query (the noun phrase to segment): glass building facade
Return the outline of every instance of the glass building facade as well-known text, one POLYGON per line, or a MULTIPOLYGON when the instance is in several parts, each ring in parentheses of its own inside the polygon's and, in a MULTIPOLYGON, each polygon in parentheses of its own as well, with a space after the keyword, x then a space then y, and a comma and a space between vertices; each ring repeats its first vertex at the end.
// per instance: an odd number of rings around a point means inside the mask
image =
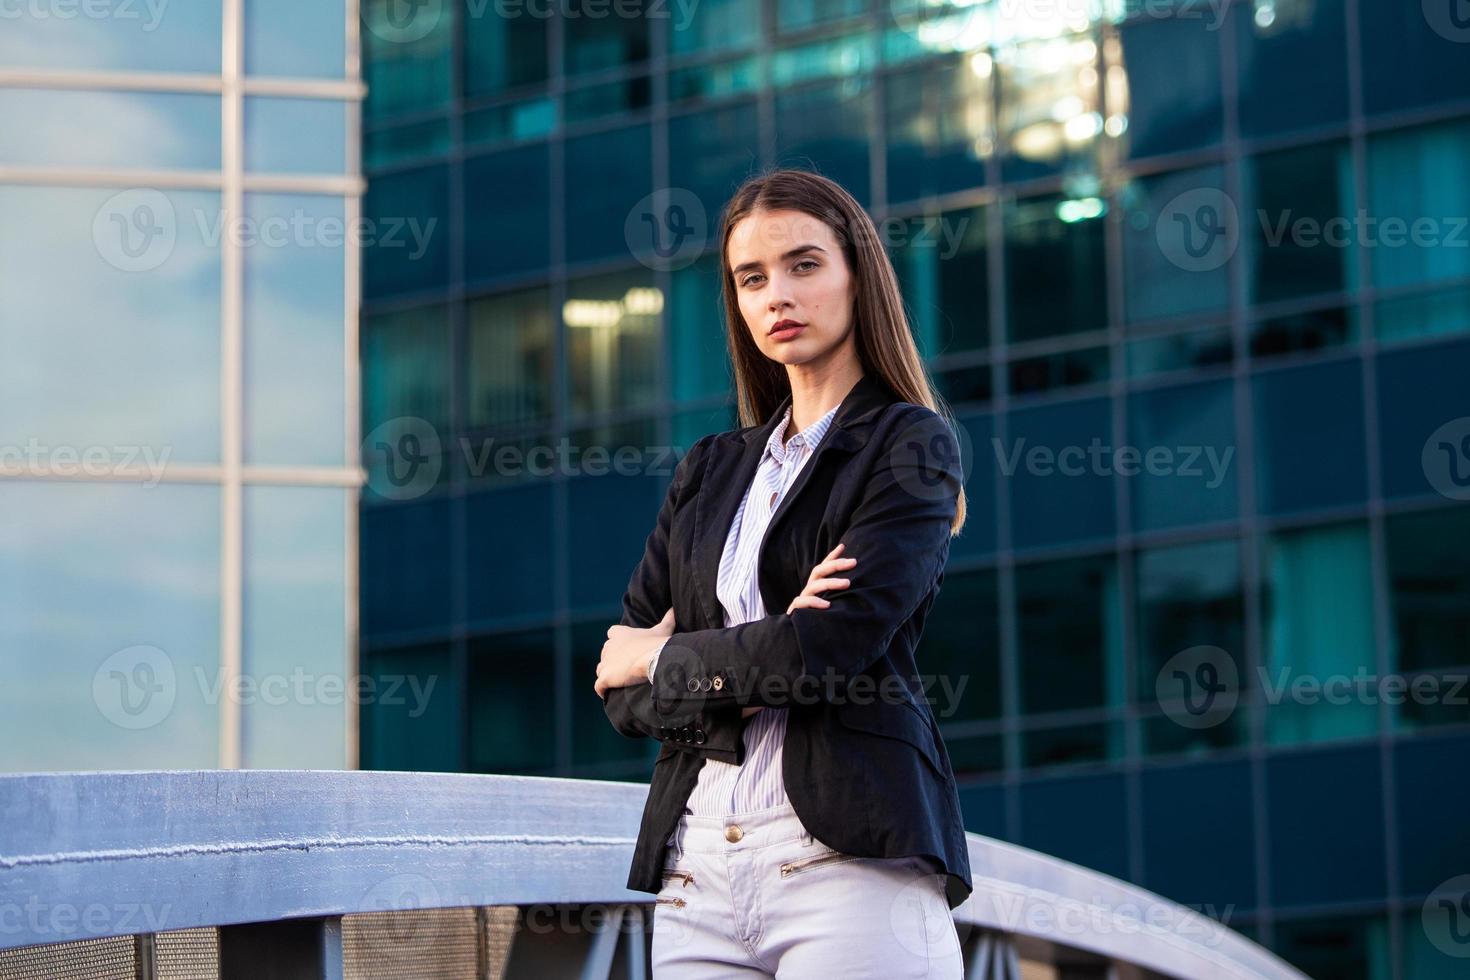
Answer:
POLYGON ((9 771, 250 767, 331 769, 357 766, 357 698, 349 687, 357 662, 357 510, 360 490, 358 325, 361 210, 359 20, 352 0, 192 0, 186 3, 8 3, 0 13, 0 669, 0 770, 9 771))
POLYGON ((614 733, 592 691, 595 663, 672 471, 658 452, 734 426, 713 223, 742 176, 773 164, 811 166, 847 186, 886 231, 927 367, 969 434, 968 515, 920 647, 920 663, 956 690, 931 689, 971 828, 1141 883, 1263 941, 1316 977, 1452 977, 1470 949, 1433 899, 1470 868, 1469 783, 1455 776, 1470 747, 1470 454, 1470 28, 1443 5, 1358 0, 934 5, 905 0, 711 0, 695 6, 565 4, 554 18, 447 0, 414 8, 369 1, 364 9, 366 215, 403 236, 364 249, 362 655, 367 674, 436 678, 427 709, 383 703, 363 709, 364 766, 645 780, 658 745, 614 733), (650 261, 640 222, 674 218, 695 243, 687 261, 650 261), (593 448, 635 448, 636 473, 592 464, 593 448), (565 444, 571 464, 533 467, 523 452, 565 444))

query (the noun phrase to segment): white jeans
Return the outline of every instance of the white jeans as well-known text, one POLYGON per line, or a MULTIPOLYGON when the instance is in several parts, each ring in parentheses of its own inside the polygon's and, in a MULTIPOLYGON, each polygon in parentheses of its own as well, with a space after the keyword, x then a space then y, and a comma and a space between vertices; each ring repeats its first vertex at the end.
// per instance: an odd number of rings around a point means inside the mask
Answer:
POLYGON ((959 980, 964 974, 958 933, 944 895, 944 877, 918 858, 856 858, 815 841, 788 804, 721 818, 685 814, 668 843, 663 883, 654 908, 652 967, 654 980, 704 980, 769 977, 791 980, 844 978, 959 980))

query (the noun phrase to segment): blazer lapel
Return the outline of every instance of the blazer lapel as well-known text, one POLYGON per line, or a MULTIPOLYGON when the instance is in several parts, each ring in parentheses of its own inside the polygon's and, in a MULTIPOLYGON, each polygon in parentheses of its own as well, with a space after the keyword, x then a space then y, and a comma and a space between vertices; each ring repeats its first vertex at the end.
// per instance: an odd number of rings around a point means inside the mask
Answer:
MULTIPOLYGON (((757 471, 766 446, 792 399, 789 392, 764 425, 722 433, 714 444, 718 451, 712 454, 696 501, 695 540, 693 548, 694 584, 707 619, 707 628, 721 628, 724 624, 724 610, 716 595, 719 565, 734 517, 757 471)), ((810 479, 811 474, 828 453, 854 453, 867 443, 867 425, 880 409, 898 398, 876 375, 864 374, 842 401, 813 457, 807 461, 781 500, 764 534, 759 554, 763 558, 767 542, 810 479)))

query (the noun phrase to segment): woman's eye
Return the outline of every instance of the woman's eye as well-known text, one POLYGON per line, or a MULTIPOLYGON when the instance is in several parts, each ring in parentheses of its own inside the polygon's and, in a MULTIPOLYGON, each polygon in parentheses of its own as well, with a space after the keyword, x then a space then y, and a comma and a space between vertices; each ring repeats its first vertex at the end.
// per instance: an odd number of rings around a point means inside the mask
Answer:
MULTIPOLYGON (((819 267, 819 263, 814 260, 809 259, 805 259, 798 262, 793 268, 798 269, 808 265, 814 268, 819 267)), ((762 274, 754 273, 741 281, 741 286, 747 286, 757 279, 762 277, 762 274)))
POLYGON ((815 268, 819 264, 813 260, 807 259, 799 262, 795 268, 799 268, 804 265, 810 265, 815 268))

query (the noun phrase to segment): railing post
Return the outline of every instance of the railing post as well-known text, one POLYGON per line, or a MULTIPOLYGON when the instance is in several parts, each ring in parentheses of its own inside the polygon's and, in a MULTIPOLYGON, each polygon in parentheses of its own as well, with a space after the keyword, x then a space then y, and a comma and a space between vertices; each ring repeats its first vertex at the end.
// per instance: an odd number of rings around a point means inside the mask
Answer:
POLYGON ((343 955, 341 921, 339 916, 226 926, 219 929, 220 980, 343 980, 343 955))

